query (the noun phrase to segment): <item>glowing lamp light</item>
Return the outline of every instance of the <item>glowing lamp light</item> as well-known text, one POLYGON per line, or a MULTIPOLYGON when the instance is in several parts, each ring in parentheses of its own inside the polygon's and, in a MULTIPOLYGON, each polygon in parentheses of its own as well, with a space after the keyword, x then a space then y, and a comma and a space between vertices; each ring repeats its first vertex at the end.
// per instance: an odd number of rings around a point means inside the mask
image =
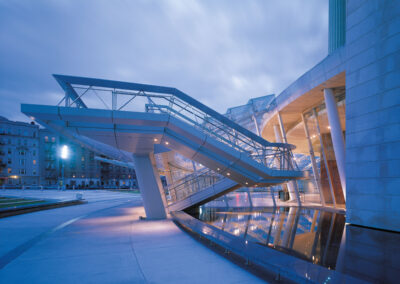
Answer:
POLYGON ((61 149, 61 158, 63 159, 67 159, 69 155, 69 149, 67 145, 63 145, 61 149))

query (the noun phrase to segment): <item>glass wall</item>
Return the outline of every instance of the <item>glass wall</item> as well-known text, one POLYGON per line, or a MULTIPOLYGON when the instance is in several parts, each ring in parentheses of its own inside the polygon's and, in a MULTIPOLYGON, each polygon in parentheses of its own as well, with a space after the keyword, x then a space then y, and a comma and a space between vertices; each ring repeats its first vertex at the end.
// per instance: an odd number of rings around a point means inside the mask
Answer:
MULTIPOLYGON (((305 126, 308 130, 313 152, 317 162, 317 180, 319 180, 319 186, 321 190, 322 197, 324 204, 330 206, 345 207, 345 201, 342 188, 334 151, 328 118, 326 112, 325 105, 321 103, 321 105, 304 114, 305 126)), ((344 93, 336 97, 340 100, 338 104, 339 116, 343 117, 342 129, 345 129, 344 120, 345 111, 344 98, 344 93)))

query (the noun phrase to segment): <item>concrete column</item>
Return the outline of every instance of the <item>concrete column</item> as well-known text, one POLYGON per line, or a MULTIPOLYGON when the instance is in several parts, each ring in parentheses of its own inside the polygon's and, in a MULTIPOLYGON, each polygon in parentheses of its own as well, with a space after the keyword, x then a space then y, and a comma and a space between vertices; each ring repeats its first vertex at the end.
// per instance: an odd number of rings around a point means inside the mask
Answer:
POLYGON ((340 179, 344 197, 346 201, 346 186, 345 163, 345 146, 344 139, 339 117, 336 100, 335 100, 332 89, 324 89, 325 102, 328 118, 334 151, 340 179))
POLYGON ((166 201, 164 192, 158 172, 153 152, 147 154, 135 154, 133 155, 136 174, 147 218, 150 219, 164 219, 167 217, 166 210, 166 201))
MULTIPOLYGON (((293 200, 297 200, 298 205, 301 206, 301 203, 299 195, 298 188, 296 181, 289 181, 287 184, 290 198, 291 202, 293 200)), ((286 134, 281 116, 279 112, 277 113, 279 124, 279 125, 282 137, 284 143, 288 143, 287 140, 286 134)), ((289 162, 291 161, 286 161, 289 162)))

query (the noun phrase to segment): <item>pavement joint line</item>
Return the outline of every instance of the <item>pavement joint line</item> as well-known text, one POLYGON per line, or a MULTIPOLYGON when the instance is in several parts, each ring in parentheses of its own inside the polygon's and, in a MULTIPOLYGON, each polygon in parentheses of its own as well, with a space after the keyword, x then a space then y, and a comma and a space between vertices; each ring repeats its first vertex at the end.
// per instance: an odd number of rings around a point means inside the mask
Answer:
MULTIPOLYGON (((130 201, 126 201, 109 207, 100 209, 80 216, 69 220, 65 222, 46 232, 40 234, 27 241, 8 252, 4 255, 0 257, 0 271, 7 265, 28 250, 40 241, 44 239, 57 231, 62 229, 70 225, 79 220, 89 216, 95 213, 112 208, 120 206, 125 203, 132 202, 130 201)), ((116 200, 111 200, 114 201, 116 200)))
POLYGON ((138 265, 138 267, 143 278, 146 283, 149 283, 142 269, 142 267, 136 254, 136 253, 133 242, 133 230, 134 222, 132 219, 131 223, 131 227, 130 242, 130 246, 133 254, 138 265))

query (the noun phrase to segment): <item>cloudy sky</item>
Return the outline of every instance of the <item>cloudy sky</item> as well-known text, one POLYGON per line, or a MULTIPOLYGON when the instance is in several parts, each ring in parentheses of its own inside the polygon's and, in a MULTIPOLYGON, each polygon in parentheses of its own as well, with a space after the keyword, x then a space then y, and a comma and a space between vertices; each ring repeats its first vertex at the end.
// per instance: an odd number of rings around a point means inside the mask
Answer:
POLYGON ((21 103, 56 104, 62 96, 62 91, 52 77, 53 73, 103 78, 176 87, 220 112, 224 112, 229 107, 246 103, 249 98, 273 93, 278 94, 297 78, 327 55, 328 1, 320 0, 206 0, 202 1, 188 0, 154 1, 127 0, 123 1, 79 0, 34 0, 0 0, 0 115, 13 120, 28 120, 19 111, 21 103))

